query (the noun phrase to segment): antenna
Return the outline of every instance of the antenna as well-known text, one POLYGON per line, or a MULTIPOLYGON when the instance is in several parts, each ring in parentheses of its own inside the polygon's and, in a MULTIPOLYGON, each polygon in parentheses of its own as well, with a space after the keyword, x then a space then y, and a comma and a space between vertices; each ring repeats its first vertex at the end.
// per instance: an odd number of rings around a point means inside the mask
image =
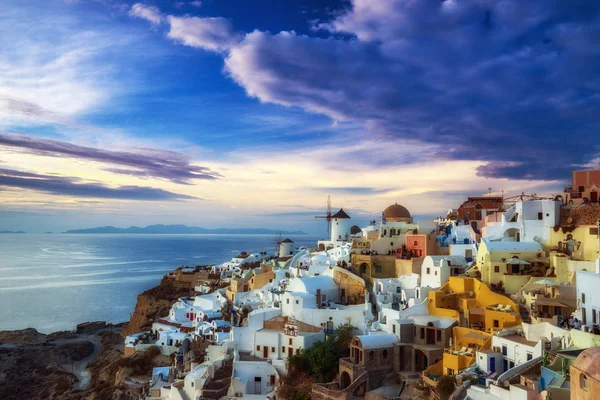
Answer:
POLYGON ((325 218, 327 221, 327 229, 328 237, 332 236, 331 235, 331 221, 332 217, 331 206, 331 202, 330 195, 328 195, 327 204, 326 215, 324 216, 315 216, 315 218, 325 218))

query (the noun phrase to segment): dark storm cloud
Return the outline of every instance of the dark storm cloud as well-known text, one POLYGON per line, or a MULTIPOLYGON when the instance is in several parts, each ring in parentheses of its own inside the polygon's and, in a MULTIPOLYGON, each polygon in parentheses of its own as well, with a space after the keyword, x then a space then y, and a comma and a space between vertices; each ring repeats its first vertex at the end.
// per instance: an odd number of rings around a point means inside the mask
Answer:
POLYGON ((569 170, 591 162, 600 152, 600 2, 587 0, 566 1, 395 0, 353 0, 353 9, 318 27, 331 35, 326 39, 299 35, 293 32, 270 33, 256 30, 231 49, 225 61, 225 71, 252 96, 266 102, 298 107, 339 120, 359 122, 368 128, 370 133, 398 139, 417 139, 425 143, 443 145, 432 157, 483 161, 478 173, 482 176, 549 180, 569 178, 569 170))
POLYGON ((190 181, 198 179, 203 180, 213 180, 221 178, 220 174, 206 167, 191 164, 189 159, 180 153, 169 151, 160 151, 148 149, 139 149, 137 153, 130 152, 109 150, 77 145, 61 141, 50 140, 26 135, 16 135, 0 134, 0 149, 3 148, 15 151, 24 151, 31 154, 54 157, 74 158, 128 167, 130 168, 116 168, 108 167, 104 169, 114 173, 147 178, 158 178, 181 184, 190 184, 190 181))
POLYGON ((0 189, 3 187, 16 188, 36 191, 55 195, 70 196, 88 198, 94 198, 128 200, 139 200, 154 201, 161 200, 165 201, 172 200, 199 199, 195 197, 171 192, 156 188, 136 186, 120 186, 115 188, 92 182, 84 182, 77 178, 53 175, 46 175, 8 169, 0 169, 0 189))

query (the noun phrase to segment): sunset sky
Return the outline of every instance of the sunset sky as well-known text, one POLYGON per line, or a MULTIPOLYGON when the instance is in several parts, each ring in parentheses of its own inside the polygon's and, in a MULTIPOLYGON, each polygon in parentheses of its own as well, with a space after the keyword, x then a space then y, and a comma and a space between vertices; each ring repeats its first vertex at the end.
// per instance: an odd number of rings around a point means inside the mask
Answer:
POLYGON ((325 224, 311 216, 324 212, 328 194, 335 207, 344 207, 359 224, 379 216, 383 208, 397 201, 419 216, 436 216, 461 203, 466 196, 492 192, 558 194, 569 182, 571 169, 598 167, 600 156, 600 1, 386 0, 327 1, 323 0, 203 0, 130 2, 115 0, 2 0, 0 10, 0 230, 40 232, 113 225, 183 224, 208 227, 261 227, 322 233, 325 224))

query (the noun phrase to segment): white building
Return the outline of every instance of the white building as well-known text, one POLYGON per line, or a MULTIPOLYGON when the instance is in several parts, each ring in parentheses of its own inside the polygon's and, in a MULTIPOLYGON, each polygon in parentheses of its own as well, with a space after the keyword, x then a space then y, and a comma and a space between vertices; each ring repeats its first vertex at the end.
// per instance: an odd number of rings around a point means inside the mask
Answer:
POLYGON ((273 365, 267 362, 255 361, 241 361, 238 359, 233 362, 232 378, 228 394, 231 397, 238 397, 246 399, 275 399, 275 390, 280 378, 279 373, 273 365))
POLYGON ((510 329, 493 336, 491 348, 487 350, 477 351, 477 363, 479 368, 483 371, 489 374, 497 373, 499 375, 514 367, 525 363, 535 358, 541 357, 545 348, 545 342, 540 339, 536 341, 530 340, 522 333, 522 329, 518 329, 519 335, 515 329, 510 329))
POLYGON ((550 230, 555 226, 559 225, 561 202, 552 200, 533 200, 529 201, 519 201, 503 213, 501 222, 488 223, 482 230, 482 236, 490 241, 515 241, 528 242, 549 243, 550 239, 550 230))
MULTIPOLYGON (((332 276, 328 275, 324 275, 322 276, 317 276, 305 278, 297 278, 291 279, 287 289, 290 292, 295 292, 303 294, 309 294, 314 296, 316 301, 318 295, 319 304, 323 304, 328 301, 337 302, 339 301, 339 289, 332 276)), ((286 304, 284 304, 284 312, 285 314, 286 304)))
POLYGON ((590 328, 595 324, 600 324, 600 274, 594 272, 582 271, 576 271, 576 281, 577 311, 576 315, 584 326, 590 328), (595 294, 597 290, 599 294, 595 294))
POLYGON ((438 288, 445 284, 449 279, 450 276, 458 276, 463 274, 468 265, 468 264, 464 257, 458 256, 428 256, 424 258, 421 271, 421 286, 433 288, 438 288))

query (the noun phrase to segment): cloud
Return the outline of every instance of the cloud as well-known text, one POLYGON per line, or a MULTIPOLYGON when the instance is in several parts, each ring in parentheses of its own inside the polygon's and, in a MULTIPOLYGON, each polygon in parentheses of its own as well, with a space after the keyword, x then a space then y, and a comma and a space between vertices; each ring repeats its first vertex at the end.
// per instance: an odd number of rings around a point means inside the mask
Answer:
POLYGON ((62 196, 71 196, 87 198, 117 199, 120 200, 142 200, 146 201, 200 199, 195 197, 171 192, 157 188, 137 186, 128 186, 110 187, 97 183, 84 182, 78 178, 33 173, 8 169, 0 169, 0 187, 8 187, 29 190, 62 196))
POLYGON ((226 51, 239 41, 240 37, 233 32, 232 25, 227 19, 218 17, 214 18, 184 17, 168 16, 167 20, 170 26, 168 37, 181 43, 187 46, 218 52, 226 51))
MULTIPOLYGON (((132 7, 129 13, 130 16, 147 20, 156 25, 166 22, 169 26, 167 37, 184 45, 215 52, 224 52, 228 50, 241 39, 241 35, 234 32, 231 22, 225 18, 217 17, 203 17, 163 15, 157 7, 136 3, 132 7)), ((201 6, 201 2, 193 2, 188 4, 198 7, 201 6)))
POLYGON ((189 4, 195 7, 201 7, 202 5, 202 1, 196 0, 192 1, 189 4))
POLYGON ((352 195, 371 195, 386 194, 396 189, 386 188, 364 187, 312 187, 307 189, 325 193, 343 194, 352 195))
POLYGON ((146 20, 156 25, 161 23, 163 20, 163 16, 159 9, 155 6, 145 5, 141 3, 135 3, 131 8, 129 12, 130 16, 146 20))
POLYGON ((206 167, 192 164, 189 159, 180 153, 169 151, 162 151, 151 149, 138 149, 134 152, 108 150, 78 145, 70 143, 24 135, 9 134, 0 134, 0 149, 51 157, 75 158, 79 159, 129 167, 121 168, 106 167, 105 170, 118 174, 134 176, 144 178, 158 178, 181 184, 189 184, 193 180, 215 180, 221 178, 220 174, 206 167))
MULTIPOLYGON (((107 29, 95 20, 83 27, 77 14, 70 12, 60 12, 56 2, 37 2, 32 4, 7 0, 8 4, 0 9, 0 19, 6 22, 0 25, 0 36, 2 40, 2 50, 0 54, 0 127, 25 126, 29 127, 52 124, 74 125, 77 118, 93 112, 99 112, 110 101, 113 108, 118 109, 120 105, 116 97, 121 99, 132 91, 132 83, 137 77, 137 70, 128 62, 135 59, 137 50, 129 46, 133 41, 132 33, 117 25, 107 29), (128 70, 125 74, 120 67, 120 62, 127 64, 128 70), (31 22, 44 20, 44 23, 31 22)), ((139 34, 135 39, 138 44, 141 40, 139 34)), ((146 55, 149 49, 145 46, 146 55)))
POLYGON ((263 102, 301 108, 307 111, 326 115, 337 121, 350 121, 362 124, 369 134, 387 141, 410 140, 441 147, 431 157, 459 160, 478 160, 487 164, 478 170, 481 176, 518 179, 567 179, 573 166, 587 163, 600 154, 600 74, 596 66, 600 63, 597 37, 600 32, 600 2, 579 2, 578 8, 559 1, 455 1, 353 0, 351 9, 318 26, 330 37, 322 38, 283 32, 273 34, 256 30, 230 49, 225 60, 225 72, 249 94, 263 102))

